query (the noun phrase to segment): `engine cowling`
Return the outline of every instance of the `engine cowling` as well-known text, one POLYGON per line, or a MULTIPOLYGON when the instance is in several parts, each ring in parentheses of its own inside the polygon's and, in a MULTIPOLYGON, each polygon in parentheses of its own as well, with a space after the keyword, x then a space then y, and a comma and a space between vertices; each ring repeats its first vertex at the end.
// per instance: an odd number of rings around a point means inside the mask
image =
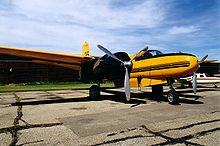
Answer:
MULTIPOLYGON (((97 81, 98 80, 105 79, 105 78, 111 81, 116 81, 117 79, 117 82, 122 81, 123 83, 125 74, 125 69, 124 65, 120 62, 107 55, 102 56, 104 57, 99 58, 95 64, 94 65, 93 69, 93 73, 97 81)), ((123 52, 118 52, 114 54, 116 57, 123 61, 129 61, 130 59, 130 58, 127 53, 123 52)), ((129 70, 130 73, 132 68, 132 66, 129 70)))

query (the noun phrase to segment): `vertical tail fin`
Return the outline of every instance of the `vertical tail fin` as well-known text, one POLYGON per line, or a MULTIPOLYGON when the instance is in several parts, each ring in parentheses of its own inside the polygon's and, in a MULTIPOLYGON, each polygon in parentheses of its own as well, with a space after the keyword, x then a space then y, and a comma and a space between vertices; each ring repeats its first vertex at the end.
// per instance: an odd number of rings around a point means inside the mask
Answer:
POLYGON ((87 41, 85 41, 82 47, 82 57, 90 57, 90 52, 89 45, 87 41))

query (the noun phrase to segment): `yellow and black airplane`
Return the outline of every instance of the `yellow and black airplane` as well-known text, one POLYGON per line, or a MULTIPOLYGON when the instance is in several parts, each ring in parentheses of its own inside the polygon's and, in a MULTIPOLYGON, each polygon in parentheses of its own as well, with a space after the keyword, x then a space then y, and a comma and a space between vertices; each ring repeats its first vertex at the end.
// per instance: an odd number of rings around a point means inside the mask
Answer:
MULTIPOLYGON (((148 48, 145 48, 138 53, 130 56, 124 52, 117 52, 113 54, 101 45, 98 45, 99 50, 100 49, 107 54, 101 57, 94 57, 90 56, 90 54, 88 42, 84 42, 82 49, 82 54, 81 56, 66 54, 55 53, 39 51, 30 50, 19 48, 15 48, 3 46, 0 46, 0 53, 9 55, 18 56, 26 58, 25 61, 42 64, 48 64, 66 67, 80 72, 80 77, 81 81, 96 81, 98 85, 91 86, 89 93, 91 98, 98 98, 100 95, 100 83, 103 79, 107 79, 114 82, 116 87, 125 87, 125 95, 128 102, 130 99, 130 86, 135 87, 151 86, 153 94, 160 97, 163 93, 163 85, 167 83, 170 88, 170 90, 167 95, 168 97, 168 101, 173 104, 178 103, 180 97, 172 86, 176 78, 183 76, 189 75, 193 73, 198 69, 199 63, 198 58, 192 54, 180 53, 176 53, 164 54, 157 50, 148 50, 148 48)), ((205 60, 206 56, 201 60, 205 60)), ((196 85, 193 86, 196 88, 196 85)))

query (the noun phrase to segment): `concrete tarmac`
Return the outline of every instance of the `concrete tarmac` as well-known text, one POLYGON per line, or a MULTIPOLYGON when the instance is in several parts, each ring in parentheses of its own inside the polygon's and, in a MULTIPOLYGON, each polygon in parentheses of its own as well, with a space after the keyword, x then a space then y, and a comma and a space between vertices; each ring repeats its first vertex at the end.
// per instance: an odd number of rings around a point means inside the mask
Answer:
MULTIPOLYGON (((131 100, 128 104, 123 98, 124 96, 123 89, 103 89, 101 93, 101 98, 95 101, 88 98, 88 90, 66 90, 44 91, 20 92, 14 92, 0 93, 0 146, 17 145, 71 145, 81 146, 90 145, 129 145, 127 146, 142 145, 220 145, 220 88, 215 88, 211 85, 198 86, 198 92, 195 96, 190 88, 182 89, 176 89, 180 95, 180 104, 176 105, 169 105, 165 97, 159 101, 151 94, 151 88, 142 88, 142 91, 139 91, 135 88, 132 89, 131 100)), ((167 92, 169 88, 165 87, 164 91, 167 92)))

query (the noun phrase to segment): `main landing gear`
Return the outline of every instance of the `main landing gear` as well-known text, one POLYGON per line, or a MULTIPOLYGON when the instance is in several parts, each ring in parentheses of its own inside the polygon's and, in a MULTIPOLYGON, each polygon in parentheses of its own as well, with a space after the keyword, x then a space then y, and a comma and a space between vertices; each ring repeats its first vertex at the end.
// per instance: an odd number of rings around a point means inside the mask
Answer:
POLYGON ((161 85, 155 85, 153 86, 152 87, 152 92, 153 96, 158 102, 162 100, 163 96, 163 86, 161 85))
POLYGON ((172 104, 178 104, 179 102, 179 95, 175 90, 174 88, 171 88, 169 92, 167 94, 167 98, 169 103, 172 104))
MULTIPOLYGON (((172 104, 178 104, 179 102, 179 95, 173 87, 172 84, 173 84, 172 80, 168 80, 168 84, 170 89, 167 94, 167 98, 169 103, 172 104)), ((100 99, 100 84, 96 85, 92 85, 89 90, 89 95, 92 100, 96 100, 100 99)), ((163 86, 161 85, 154 85, 156 86, 152 86, 152 92, 154 96, 155 97, 156 97, 158 101, 163 97, 163 86)))
POLYGON ((96 85, 92 85, 89 90, 89 95, 92 100, 96 100, 100 98, 100 84, 96 85))
POLYGON ((179 95, 173 87, 172 84, 173 86, 173 80, 169 80, 169 78, 167 81, 170 89, 167 94, 167 98, 169 103, 172 104, 178 104, 179 102, 179 95))
MULTIPOLYGON (((172 86, 172 84, 169 84, 170 89, 167 94, 167 98, 169 103, 175 105, 173 104, 178 104, 179 102, 179 95, 172 86)), ((157 101, 161 101, 161 100, 163 97, 163 86, 161 85, 155 85, 153 86, 152 87, 152 91, 153 95, 156 99, 157 101)))

